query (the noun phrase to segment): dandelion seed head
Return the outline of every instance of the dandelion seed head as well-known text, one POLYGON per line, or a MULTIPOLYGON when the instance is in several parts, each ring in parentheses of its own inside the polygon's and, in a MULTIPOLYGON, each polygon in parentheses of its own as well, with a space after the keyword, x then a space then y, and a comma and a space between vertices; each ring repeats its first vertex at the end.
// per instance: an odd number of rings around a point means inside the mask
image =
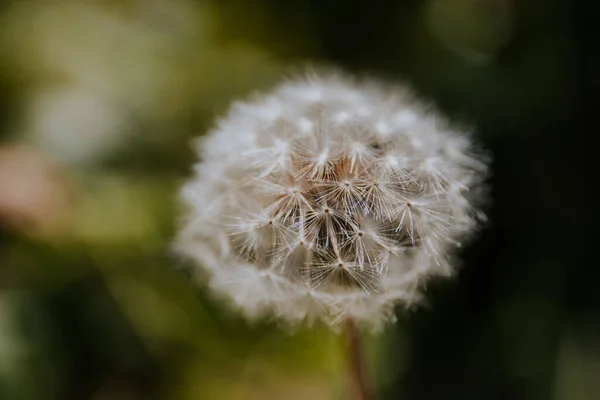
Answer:
POLYGON ((321 320, 333 326, 347 318, 354 318, 373 327, 395 320, 394 307, 398 305, 410 306, 419 300, 421 287, 430 277, 451 275, 454 252, 475 230, 483 215, 479 209, 481 190, 487 172, 487 161, 475 150, 469 133, 454 129, 440 113, 416 99, 407 89, 360 83, 336 76, 310 77, 282 83, 270 93, 235 103, 229 112, 197 146, 200 161, 194 168, 194 175, 181 192, 188 211, 176 245, 178 251, 197 263, 199 271, 207 272, 211 288, 252 317, 274 315, 290 322, 321 320))

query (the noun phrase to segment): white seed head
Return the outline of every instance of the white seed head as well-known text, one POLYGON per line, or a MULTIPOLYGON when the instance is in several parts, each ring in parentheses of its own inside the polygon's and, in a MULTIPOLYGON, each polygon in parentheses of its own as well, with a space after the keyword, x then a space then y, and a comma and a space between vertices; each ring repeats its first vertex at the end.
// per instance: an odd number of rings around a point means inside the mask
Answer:
POLYGON ((197 144, 201 160, 195 167, 195 176, 183 187, 182 196, 188 211, 177 242, 177 249, 195 262, 208 274, 211 287, 231 300, 249 316, 275 315, 290 322, 319 319, 334 325, 346 318, 354 318, 375 328, 394 317, 394 305, 411 305, 419 299, 419 289, 430 276, 451 274, 450 255, 475 228, 482 214, 476 207, 487 170, 486 161, 473 150, 468 132, 453 129, 440 114, 414 99, 406 89, 384 87, 374 83, 355 83, 345 78, 312 76, 282 84, 266 95, 257 95, 249 102, 237 102, 212 131, 197 144))

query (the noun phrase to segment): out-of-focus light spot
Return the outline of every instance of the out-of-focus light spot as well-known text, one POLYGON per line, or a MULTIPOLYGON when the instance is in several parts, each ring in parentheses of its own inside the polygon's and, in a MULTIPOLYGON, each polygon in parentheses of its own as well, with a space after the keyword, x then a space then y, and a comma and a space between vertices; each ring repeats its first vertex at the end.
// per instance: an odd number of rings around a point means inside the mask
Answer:
POLYGON ((48 236, 54 236, 64 231, 71 206, 70 191, 67 184, 66 178, 59 166, 37 151, 24 145, 11 144, 0 147, 0 225, 24 231, 35 235, 48 236))
POLYGON ((115 104, 104 97, 81 86, 69 86, 37 91, 28 108, 26 134, 31 141, 41 147, 61 161, 71 164, 84 164, 91 161, 98 161, 119 148, 126 139, 128 131, 126 127, 127 123, 126 115, 115 104))

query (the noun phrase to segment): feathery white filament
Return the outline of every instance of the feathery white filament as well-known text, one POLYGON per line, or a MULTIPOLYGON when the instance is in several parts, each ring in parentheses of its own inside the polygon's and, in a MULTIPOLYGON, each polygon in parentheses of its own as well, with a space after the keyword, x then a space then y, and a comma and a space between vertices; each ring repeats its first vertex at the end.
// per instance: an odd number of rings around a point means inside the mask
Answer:
POLYGON ((196 165, 195 175, 182 192, 189 213, 178 238, 178 249, 209 273, 212 288, 230 299, 250 316, 272 314, 290 321, 319 318, 333 324, 349 316, 376 325, 393 318, 393 306, 399 303, 410 304, 418 300, 420 286, 429 276, 450 274, 449 260, 454 248, 473 231, 481 214, 475 207, 481 185, 488 166, 472 149, 468 133, 453 130, 442 116, 421 104, 404 89, 385 89, 374 84, 355 84, 341 77, 313 77, 283 84, 269 94, 235 104, 212 132, 201 141, 198 150, 202 161, 196 165))

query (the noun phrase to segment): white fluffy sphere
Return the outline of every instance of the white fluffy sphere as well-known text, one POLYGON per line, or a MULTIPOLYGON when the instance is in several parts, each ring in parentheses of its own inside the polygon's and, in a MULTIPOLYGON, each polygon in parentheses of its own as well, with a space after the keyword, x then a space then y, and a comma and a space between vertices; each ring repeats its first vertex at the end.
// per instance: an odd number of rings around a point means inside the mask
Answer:
POLYGON ((211 288, 230 300, 249 316, 274 315, 290 322, 319 319, 334 325, 348 317, 375 326, 394 318, 394 306, 399 303, 409 305, 418 300, 420 287, 430 276, 451 274, 450 257, 457 246, 473 231, 482 215, 475 207, 487 170, 486 161, 472 150, 469 133, 453 129, 439 113, 416 100, 406 89, 385 87, 374 83, 357 83, 345 78, 312 76, 282 84, 266 95, 258 95, 246 102, 236 102, 213 130, 197 144, 201 161, 195 166, 195 174, 181 192, 188 211, 177 242, 177 249, 197 264, 208 275, 211 288))

